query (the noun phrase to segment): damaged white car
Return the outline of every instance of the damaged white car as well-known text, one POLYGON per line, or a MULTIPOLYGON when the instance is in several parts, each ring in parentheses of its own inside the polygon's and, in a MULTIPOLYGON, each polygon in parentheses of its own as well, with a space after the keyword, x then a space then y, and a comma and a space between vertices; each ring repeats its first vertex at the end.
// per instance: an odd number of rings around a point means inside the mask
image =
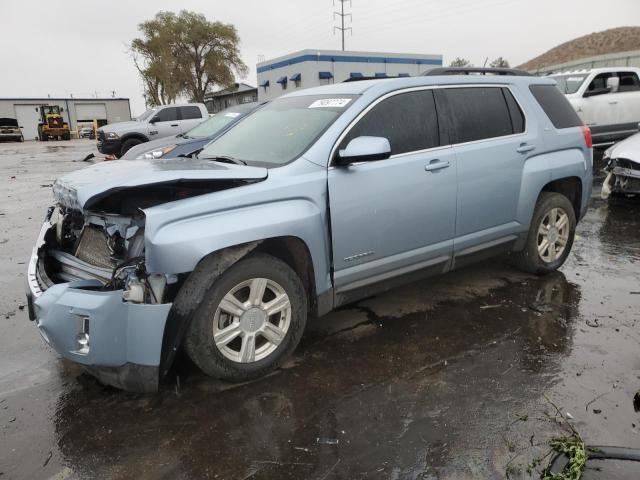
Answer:
POLYGON ((602 187, 601 197, 607 200, 610 196, 627 198, 632 197, 640 197, 640 133, 630 137, 627 139, 614 145, 605 151, 604 158, 607 163, 605 169, 607 175, 602 187))

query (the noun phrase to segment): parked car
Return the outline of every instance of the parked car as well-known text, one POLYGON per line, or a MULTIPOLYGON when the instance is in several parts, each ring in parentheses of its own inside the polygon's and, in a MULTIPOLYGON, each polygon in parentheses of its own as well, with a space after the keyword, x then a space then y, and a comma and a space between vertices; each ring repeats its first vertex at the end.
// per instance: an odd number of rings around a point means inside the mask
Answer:
POLYGON ((130 149, 120 158, 127 159, 175 158, 190 156, 199 151, 207 144, 225 132, 243 118, 261 105, 263 103, 253 102, 231 107, 212 116, 187 132, 141 144, 130 149))
POLYGON ((95 137, 95 133, 93 127, 82 127, 79 132, 79 137, 82 138, 94 139, 95 137))
POLYGON ((17 119, 11 118, 0 118, 0 141, 6 141, 4 140, 13 141, 24 142, 24 138, 22 132, 22 127, 18 125, 17 119))
POLYGON ((610 67, 556 74, 549 76, 558 82, 558 87, 566 96, 582 120, 592 131, 594 146, 606 146, 632 135, 638 131, 640 119, 640 69, 629 67, 610 67))
POLYGON ((105 383, 131 390, 153 390, 168 372, 176 352, 182 347, 205 373, 230 381, 242 381, 262 376, 278 367, 297 348, 309 315, 321 316, 337 307, 426 275, 440 274, 490 256, 510 251, 517 266, 536 275, 553 272, 563 264, 572 246, 577 222, 585 215, 592 184, 591 135, 552 80, 529 76, 455 76, 449 75, 341 83, 293 92, 266 104, 209 145, 196 158, 131 160, 96 164, 60 177, 53 186, 56 204, 49 209, 28 266, 29 311, 43 337, 61 356, 83 365, 105 383))
POLYGON ((148 141, 175 135, 188 131, 209 117, 204 104, 194 103, 195 104, 165 105, 151 108, 135 120, 110 124, 98 129, 98 151, 106 155, 114 155, 120 159, 130 148, 148 141))
POLYGON ((606 178, 603 183, 601 194, 602 198, 606 199, 610 197, 635 198, 640 198, 640 132, 609 148, 604 152, 603 159, 607 162, 604 170, 607 174, 606 178))

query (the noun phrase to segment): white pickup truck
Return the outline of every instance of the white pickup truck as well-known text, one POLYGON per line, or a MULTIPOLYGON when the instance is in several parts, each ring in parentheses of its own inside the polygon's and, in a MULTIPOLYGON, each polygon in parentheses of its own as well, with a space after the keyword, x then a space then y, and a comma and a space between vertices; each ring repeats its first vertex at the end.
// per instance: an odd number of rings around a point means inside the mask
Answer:
POLYGON ((559 88, 566 96, 582 120, 591 129, 594 146, 605 146, 627 137, 637 132, 640 120, 640 68, 626 67, 611 67, 560 73, 549 76, 557 82, 559 88))
POLYGON ((204 104, 198 103, 190 104, 177 104, 156 106, 150 109, 133 121, 119 122, 101 127, 97 133, 97 145, 99 152, 108 155, 114 155, 118 158, 122 156, 131 148, 139 144, 168 136, 180 134, 189 130, 208 118, 208 112, 204 104))

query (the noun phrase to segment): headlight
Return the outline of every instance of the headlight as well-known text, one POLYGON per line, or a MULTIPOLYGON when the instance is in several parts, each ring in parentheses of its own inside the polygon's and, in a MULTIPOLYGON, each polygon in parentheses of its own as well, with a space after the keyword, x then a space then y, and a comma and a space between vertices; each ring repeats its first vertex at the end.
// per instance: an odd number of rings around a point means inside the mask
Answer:
POLYGON ((604 154, 603 155, 603 159, 607 159, 610 158, 613 150, 614 146, 612 146, 605 150, 604 154))
POLYGON ((139 155, 136 159, 155 159, 160 158, 167 154, 175 149, 177 145, 173 144, 175 145, 171 145, 139 155))
POLYGON ((107 134, 107 138, 110 139, 117 139, 120 137, 114 132, 108 132, 107 134))

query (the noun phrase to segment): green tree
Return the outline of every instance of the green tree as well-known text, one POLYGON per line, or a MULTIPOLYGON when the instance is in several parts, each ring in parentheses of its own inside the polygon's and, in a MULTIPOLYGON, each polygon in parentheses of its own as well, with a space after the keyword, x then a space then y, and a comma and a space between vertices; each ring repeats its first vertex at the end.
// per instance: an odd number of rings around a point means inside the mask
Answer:
POLYGON ((155 18, 138 25, 143 38, 134 39, 131 46, 134 62, 142 78, 150 103, 163 104, 174 102, 177 97, 182 95, 196 102, 203 102, 206 93, 217 87, 227 87, 233 83, 236 75, 245 76, 248 70, 245 64, 241 60, 239 48, 240 40, 234 25, 208 21, 204 15, 183 10, 177 15, 171 12, 159 12, 155 18))
POLYGON ((458 57, 457 57, 450 63, 450 67, 473 67, 472 63, 468 60, 464 58, 458 57))
POLYGON ((510 64, 507 60, 500 56, 494 60, 490 63, 490 67, 495 68, 510 68, 510 64))

